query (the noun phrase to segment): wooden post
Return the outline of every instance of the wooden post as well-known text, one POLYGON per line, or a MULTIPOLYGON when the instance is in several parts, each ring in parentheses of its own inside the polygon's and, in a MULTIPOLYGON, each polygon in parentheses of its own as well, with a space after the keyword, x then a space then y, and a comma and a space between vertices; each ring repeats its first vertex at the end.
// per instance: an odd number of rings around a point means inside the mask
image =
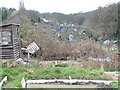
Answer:
POLYGON ((28 50, 28 59, 29 61, 30 54, 28 50))
POLYGON ((22 88, 25 88, 26 87, 26 83, 24 77, 23 77, 21 81, 22 88))
POLYGON ((104 73, 104 66, 103 61, 101 65, 101 69, 104 73))
POLYGON ((2 90, 2 87, 5 82, 7 82, 7 76, 5 76, 0 83, 0 90, 2 90))

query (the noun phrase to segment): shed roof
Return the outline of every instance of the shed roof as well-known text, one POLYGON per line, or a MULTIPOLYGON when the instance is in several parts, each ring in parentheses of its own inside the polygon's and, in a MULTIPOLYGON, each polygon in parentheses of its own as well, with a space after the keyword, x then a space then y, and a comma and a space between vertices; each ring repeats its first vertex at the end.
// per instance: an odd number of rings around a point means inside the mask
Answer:
POLYGON ((13 26, 11 25, 21 26, 19 24, 11 23, 10 24, 6 24, 0 25, 0 27, 13 26))

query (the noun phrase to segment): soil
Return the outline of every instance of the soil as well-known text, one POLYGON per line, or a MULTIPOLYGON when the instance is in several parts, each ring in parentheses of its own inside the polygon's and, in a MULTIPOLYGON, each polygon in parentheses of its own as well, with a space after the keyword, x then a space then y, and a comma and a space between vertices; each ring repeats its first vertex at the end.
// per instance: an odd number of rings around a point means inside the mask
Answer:
POLYGON ((32 87, 37 88, 113 88, 109 85, 107 85, 103 83, 99 84, 97 83, 87 82, 89 83, 79 82, 74 83, 70 84, 72 83, 57 82, 51 82, 53 83, 49 83, 37 84, 27 84, 27 88, 32 88, 30 87, 34 88, 32 87))
MULTIPOLYGON (((60 78, 60 77, 45 77, 45 78, 30 77, 30 80, 41 80, 41 79, 44 79, 44 80, 49 80, 49 79, 68 79, 69 80, 69 77, 60 78)), ((80 79, 80 80, 98 80, 98 79, 91 79, 91 78, 71 77, 72 79, 80 79)), ((99 80, 105 80, 105 79, 99 79, 99 80)), ((106 79, 107 80, 107 79, 106 79)))
POLYGON ((39 65, 43 66, 47 66, 53 64, 53 62, 56 62, 62 64, 60 63, 64 64, 62 63, 66 63, 70 66, 79 67, 84 67, 85 65, 81 62, 79 62, 71 60, 68 61, 64 60, 51 60, 47 61, 39 61, 39 65))
POLYGON ((120 73, 120 72, 104 72, 104 74, 105 76, 111 78, 109 79, 114 79, 118 80, 120 73))
POLYGON ((52 84, 29 84, 28 83, 27 88, 96 88, 96 85, 66 85, 52 84))

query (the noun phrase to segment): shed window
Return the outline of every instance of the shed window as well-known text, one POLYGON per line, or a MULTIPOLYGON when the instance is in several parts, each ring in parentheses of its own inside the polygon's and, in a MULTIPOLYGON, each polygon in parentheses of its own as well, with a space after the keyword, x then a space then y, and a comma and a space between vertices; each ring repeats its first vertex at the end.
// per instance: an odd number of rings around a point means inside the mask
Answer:
POLYGON ((0 33, 0 44, 4 44, 4 45, 12 43, 11 42, 11 33, 8 31, 3 31, 1 32, 0 33))

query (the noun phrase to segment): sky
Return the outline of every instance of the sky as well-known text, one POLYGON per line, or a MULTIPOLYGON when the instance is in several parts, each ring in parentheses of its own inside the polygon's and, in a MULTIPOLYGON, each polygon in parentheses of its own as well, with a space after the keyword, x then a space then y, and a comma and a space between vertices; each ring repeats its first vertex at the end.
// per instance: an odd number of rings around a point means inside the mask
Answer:
MULTIPOLYGON (((120 0, 22 0, 24 1, 24 5, 27 10, 35 10, 40 12, 41 13, 48 12, 52 13, 53 12, 57 12, 66 14, 70 14, 74 13, 83 12, 91 11, 97 9, 99 6, 103 7, 109 5, 113 3, 116 3, 120 1, 120 0)), ((0 0, 0 7, 14 8, 18 10, 19 8, 19 4, 20 0, 0 0)))

